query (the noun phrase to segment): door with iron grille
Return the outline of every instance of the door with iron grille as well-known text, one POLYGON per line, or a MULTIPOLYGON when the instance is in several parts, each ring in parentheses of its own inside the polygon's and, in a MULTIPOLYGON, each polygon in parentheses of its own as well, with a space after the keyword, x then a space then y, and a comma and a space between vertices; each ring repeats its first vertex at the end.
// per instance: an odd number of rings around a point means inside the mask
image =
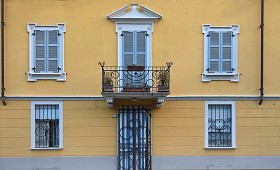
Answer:
POLYGON ((118 170, 151 170, 151 110, 141 106, 123 106, 119 107, 118 114, 118 170))

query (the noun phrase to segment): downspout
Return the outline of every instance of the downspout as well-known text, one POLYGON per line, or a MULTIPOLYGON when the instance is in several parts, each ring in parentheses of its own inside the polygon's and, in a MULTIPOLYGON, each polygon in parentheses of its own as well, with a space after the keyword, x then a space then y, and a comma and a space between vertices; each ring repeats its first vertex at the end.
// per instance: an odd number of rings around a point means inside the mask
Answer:
POLYGON ((260 98, 259 105, 261 105, 264 99, 264 84, 263 86, 264 82, 263 83, 264 79, 264 55, 263 57, 264 49, 264 41, 263 43, 264 39, 264 0, 261 0, 261 26, 260 24, 261 32, 261 69, 260 86, 261 86, 260 89, 260 98))
POLYGON ((1 84, 2 82, 1 87, 1 94, 2 102, 4 106, 6 105, 5 98, 5 92, 4 79, 5 81, 4 77, 5 73, 4 75, 4 27, 5 23, 4 20, 4 0, 1 0, 1 84))

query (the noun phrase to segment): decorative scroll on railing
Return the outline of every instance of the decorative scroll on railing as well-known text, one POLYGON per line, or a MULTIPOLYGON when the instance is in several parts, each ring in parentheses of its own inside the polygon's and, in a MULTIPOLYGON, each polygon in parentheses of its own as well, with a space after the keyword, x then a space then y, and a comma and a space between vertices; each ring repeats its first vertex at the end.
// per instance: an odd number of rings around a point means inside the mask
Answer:
POLYGON ((140 66, 136 65, 124 66, 105 66, 105 62, 98 62, 102 69, 102 92, 112 92, 116 93, 129 92, 146 92, 150 93, 161 92, 169 92, 170 88, 170 68, 173 63, 168 61, 165 66, 140 66))

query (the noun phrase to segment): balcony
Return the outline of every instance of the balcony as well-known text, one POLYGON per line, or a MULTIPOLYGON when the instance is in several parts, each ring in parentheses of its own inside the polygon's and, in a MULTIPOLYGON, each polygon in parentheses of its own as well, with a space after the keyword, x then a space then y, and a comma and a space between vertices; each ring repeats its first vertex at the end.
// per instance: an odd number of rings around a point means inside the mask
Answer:
POLYGON ((166 96, 170 94, 170 69, 173 62, 167 62, 165 66, 124 66, 105 66, 105 62, 98 62, 102 70, 102 93, 101 93, 108 103, 108 107, 112 108, 120 102, 125 101, 126 103, 138 101, 138 103, 144 102, 151 106, 160 107, 166 96))

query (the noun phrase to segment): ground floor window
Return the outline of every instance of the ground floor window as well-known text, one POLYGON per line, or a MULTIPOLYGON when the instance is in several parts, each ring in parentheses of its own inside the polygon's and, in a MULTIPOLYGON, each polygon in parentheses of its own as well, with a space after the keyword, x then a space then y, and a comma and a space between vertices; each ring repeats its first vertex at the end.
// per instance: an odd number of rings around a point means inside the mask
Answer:
POLYGON ((229 102, 227 101, 223 102, 219 101, 217 102, 212 101, 210 102, 206 102, 205 105, 205 147, 208 148, 234 148, 236 147, 235 140, 235 102, 229 102))
POLYGON ((31 123, 31 132, 32 136, 31 137, 31 141, 32 149, 57 148, 62 148, 62 102, 32 102, 31 117, 32 118, 31 123))

